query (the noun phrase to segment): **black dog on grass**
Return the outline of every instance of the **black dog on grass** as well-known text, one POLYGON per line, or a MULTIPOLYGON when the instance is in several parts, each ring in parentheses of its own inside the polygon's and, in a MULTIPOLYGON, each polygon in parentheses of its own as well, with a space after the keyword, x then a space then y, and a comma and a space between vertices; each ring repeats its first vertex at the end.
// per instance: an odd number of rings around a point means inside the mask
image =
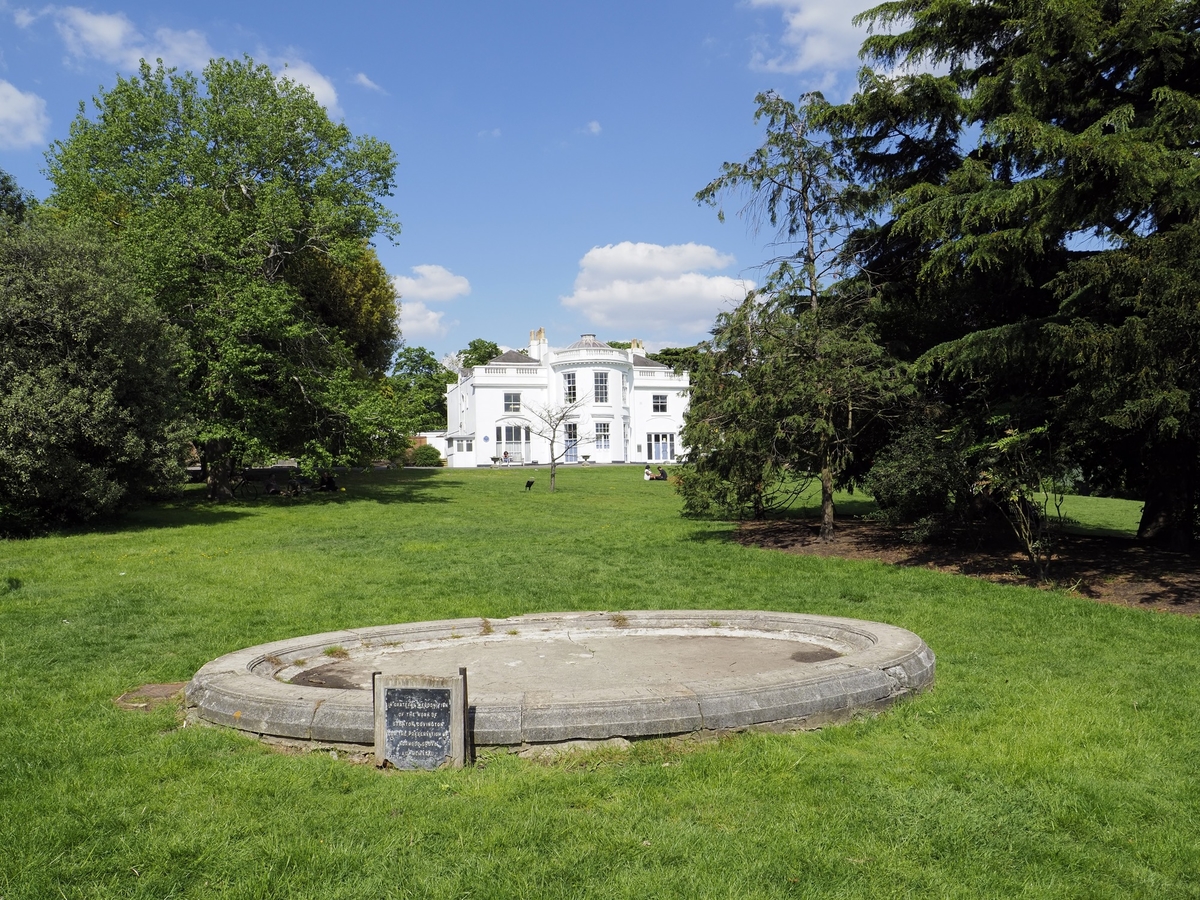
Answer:
POLYGON ((525 491, 530 492, 534 484, 535 479, 532 478, 526 481, 525 487, 525 491))

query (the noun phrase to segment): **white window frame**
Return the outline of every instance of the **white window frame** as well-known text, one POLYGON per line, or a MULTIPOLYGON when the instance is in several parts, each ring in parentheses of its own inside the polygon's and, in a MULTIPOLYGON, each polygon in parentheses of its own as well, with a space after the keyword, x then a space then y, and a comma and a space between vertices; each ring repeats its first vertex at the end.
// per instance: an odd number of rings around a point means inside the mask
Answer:
POLYGON ((667 395, 663 394, 654 394, 652 397, 652 412, 657 413, 668 413, 667 402, 667 395))
POLYGON ((517 413, 521 412, 521 392, 504 392, 504 413, 517 413))
POLYGON ((577 393, 576 376, 574 372, 563 373, 563 384, 564 402, 568 403, 574 403, 577 399, 577 393))
POLYGON ((597 422, 595 425, 595 443, 596 449, 603 450, 609 450, 611 446, 610 424, 606 422, 597 422))
POLYGON ((594 402, 600 404, 609 404, 608 385, 608 372, 598 371, 594 373, 594 402))

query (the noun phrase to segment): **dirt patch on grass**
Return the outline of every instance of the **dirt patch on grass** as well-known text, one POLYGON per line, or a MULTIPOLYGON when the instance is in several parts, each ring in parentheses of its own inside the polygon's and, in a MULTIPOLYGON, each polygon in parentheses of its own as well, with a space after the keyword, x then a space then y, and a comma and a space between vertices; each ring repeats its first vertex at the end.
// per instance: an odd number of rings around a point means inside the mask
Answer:
POLYGON ((182 700, 182 693, 188 682, 174 682, 176 683, 147 684, 119 696, 112 701, 121 709, 147 711, 182 700))
MULTIPOLYGON (((928 544, 913 543, 896 529, 865 520, 837 520, 835 539, 826 543, 819 540, 817 522, 801 521, 742 522, 736 537, 743 544, 792 553, 829 557, 874 560, 894 565, 922 567, 985 579, 996 583, 1037 586, 1030 564, 1011 539, 1002 534, 960 534, 940 543, 928 544)), ((1100 602, 1193 615, 1200 615, 1200 558, 1149 548, 1125 538, 1072 535, 1063 535, 1050 572, 1052 581, 1046 586, 1066 590, 1100 602)))

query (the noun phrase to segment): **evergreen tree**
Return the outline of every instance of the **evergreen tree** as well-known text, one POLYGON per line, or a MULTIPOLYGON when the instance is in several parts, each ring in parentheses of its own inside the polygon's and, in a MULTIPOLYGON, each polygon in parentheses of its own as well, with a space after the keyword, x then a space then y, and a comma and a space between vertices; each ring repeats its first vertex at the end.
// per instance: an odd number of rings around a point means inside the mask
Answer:
POLYGON ((1147 500, 1140 535, 1178 547, 1191 543, 1200 457, 1200 425, 1191 414, 1195 350, 1179 329, 1191 326, 1194 313, 1186 273, 1194 272, 1200 191, 1200 36, 1200 3, 1165 0, 1123 4, 1093 0, 1063 3, 896 0, 861 16, 876 31, 863 46, 865 60, 893 76, 865 69, 858 94, 835 113, 870 215, 849 239, 865 278, 879 290, 875 318, 887 348, 916 360, 930 396, 949 403, 958 418, 982 424, 1004 407, 1018 432, 1048 427, 1052 441, 1099 483, 1134 490, 1147 500))
POLYGON ((731 190, 750 194, 743 212, 776 228, 793 252, 781 261, 763 289, 752 294, 732 313, 719 316, 713 339, 693 376, 683 441, 692 448, 682 482, 687 508, 696 513, 711 503, 734 513, 744 508, 759 518, 771 507, 789 504, 810 472, 820 477, 822 510, 821 539, 834 535, 834 486, 852 479, 860 444, 896 406, 906 389, 901 371, 878 344, 864 314, 868 294, 845 275, 844 237, 856 214, 856 196, 841 146, 830 132, 832 110, 819 94, 808 94, 796 105, 773 93, 759 94, 756 119, 766 121, 766 142, 744 163, 724 163, 721 175, 696 196, 709 203, 731 190))

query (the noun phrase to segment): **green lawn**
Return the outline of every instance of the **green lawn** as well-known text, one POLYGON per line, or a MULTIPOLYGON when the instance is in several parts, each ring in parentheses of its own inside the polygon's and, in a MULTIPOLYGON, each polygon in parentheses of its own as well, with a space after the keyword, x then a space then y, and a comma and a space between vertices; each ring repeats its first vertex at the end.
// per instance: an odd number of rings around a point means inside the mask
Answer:
MULTIPOLYGON (((355 897, 1200 897, 1200 620, 1091 603, 1062 594, 999 586, 923 570, 780 554, 737 545, 726 523, 684 521, 668 485, 642 482, 640 468, 561 469, 559 494, 547 494, 544 468, 533 494, 521 491, 528 471, 419 471, 346 478, 346 494, 213 507, 194 501, 136 513, 109 530, 0 544, 0 898, 355 897), (111 699, 145 682, 185 681, 203 662, 239 647, 310 632, 438 617, 502 617, 540 609, 774 608, 876 619, 917 631, 938 655, 937 687, 879 717, 812 733, 735 735, 712 744, 653 741, 547 764, 492 751, 464 772, 382 773, 321 754, 281 755, 242 735, 207 727, 179 727, 176 710, 121 712, 111 699)), ((1085 524, 1128 532, 1129 512, 1093 499, 1067 512, 1085 524)))

